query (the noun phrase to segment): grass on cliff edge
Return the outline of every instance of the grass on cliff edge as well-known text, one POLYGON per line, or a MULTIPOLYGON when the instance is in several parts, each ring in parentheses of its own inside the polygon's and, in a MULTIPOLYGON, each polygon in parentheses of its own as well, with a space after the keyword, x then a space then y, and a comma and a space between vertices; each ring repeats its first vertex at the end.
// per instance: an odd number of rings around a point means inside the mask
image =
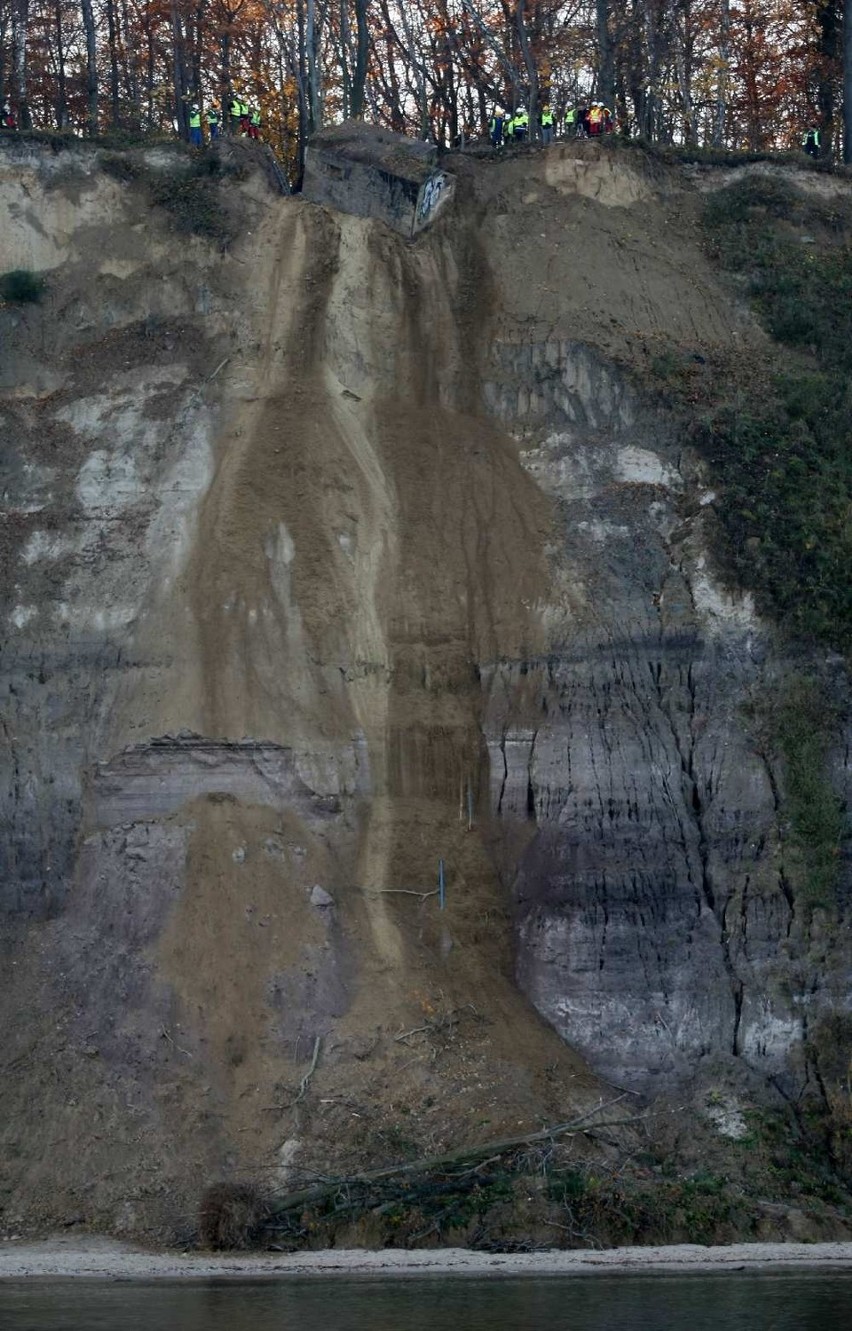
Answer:
POLYGON ((661 397, 682 414, 688 435, 707 462, 720 493, 715 508, 718 525, 716 556, 731 582, 752 592, 759 610, 797 638, 850 652, 852 639, 852 343, 852 202, 811 197, 790 181, 768 176, 749 176, 709 196, 702 219, 710 253, 721 266, 738 276, 765 328, 780 348, 776 356, 760 347, 733 348, 726 356, 690 356, 667 350, 651 363, 651 380, 661 397))
POLYGON ((144 153, 124 151, 104 152, 101 158, 101 167, 106 173, 124 185, 138 185, 144 188, 151 204, 165 209, 175 230, 188 235, 196 235, 224 246, 236 237, 238 224, 226 206, 226 196, 221 187, 226 181, 242 179, 243 173, 240 167, 223 159, 220 153, 207 149, 196 152, 187 151, 182 144, 171 144, 173 164, 168 170, 152 168, 146 161, 144 153))

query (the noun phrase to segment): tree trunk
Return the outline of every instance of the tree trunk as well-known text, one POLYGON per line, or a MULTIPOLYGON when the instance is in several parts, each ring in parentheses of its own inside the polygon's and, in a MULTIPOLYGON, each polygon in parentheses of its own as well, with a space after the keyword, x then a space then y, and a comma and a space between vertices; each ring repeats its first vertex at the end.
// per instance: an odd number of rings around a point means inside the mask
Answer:
POLYGON ((348 5, 348 0, 339 0, 339 36, 340 58, 341 96, 342 117, 344 121, 352 116, 352 69, 351 30, 348 5))
POLYGON ((537 69, 530 42, 525 20, 525 0, 518 0, 516 10, 516 24, 520 48, 526 71, 529 90, 528 99, 528 106, 529 122, 528 135, 530 141, 538 137, 538 84, 537 69))
POLYGON ((296 191, 301 190, 304 174, 306 137, 308 114, 306 92, 306 38, 304 0, 297 0, 296 10, 297 20, 297 34, 296 73, 298 93, 298 130, 296 191))
POLYGON ((57 95, 55 104, 56 108, 57 127, 61 130, 67 128, 69 122, 67 102, 66 56, 65 50, 62 17, 62 7, 61 0, 55 0, 54 11, 54 18, 56 34, 57 62, 57 95))
POLYGON ((674 54, 676 74, 683 115, 685 142, 692 143, 696 137, 695 132, 694 114, 686 58, 685 41, 679 28, 673 0, 668 0, 668 18, 674 54))
POLYGON ((845 0, 843 19, 843 114, 844 130, 843 159, 845 164, 852 164, 852 0, 845 0))
POLYGON ((126 91, 128 99, 133 108, 133 129, 140 130, 142 126, 142 112, 140 88, 139 30, 136 24, 131 24, 128 12, 127 0, 122 0, 123 35, 125 44, 124 67, 126 91))
POLYGON ((171 1, 171 19, 173 54, 173 83, 175 103, 175 116, 179 136, 188 140, 188 115, 185 62, 184 40, 181 17, 178 11, 176 0, 171 1))
MULTIPOLYGON (((408 12, 405 5, 401 5, 399 11, 407 48, 407 54, 416 84, 416 93, 418 112, 418 127, 419 137, 424 141, 429 138, 430 130, 429 104, 424 61, 416 53, 422 49, 420 43, 416 40, 409 22, 408 12)), ((388 54, 388 67, 391 83, 393 108, 396 122, 395 127, 404 131, 404 120, 400 103, 394 52, 389 41, 388 54)), ((386 1, 382 6, 382 12, 386 19, 388 33, 395 32, 386 1)))
POLYGON ((221 132, 230 133, 230 119, 228 104, 232 96, 230 63, 231 51, 231 45, 230 34, 227 29, 223 29, 220 39, 221 82, 222 104, 218 108, 220 116, 221 132))
POLYGON ((12 9, 12 99, 17 111, 19 129, 31 129, 31 122, 27 94, 27 41, 29 21, 29 0, 13 0, 12 9))
POLYGON ((202 60, 204 47, 205 27, 205 4, 202 0, 195 8, 195 23, 192 50, 192 94, 195 100, 202 106, 202 60))
POLYGON ((155 59, 153 47, 153 38, 150 17, 146 16, 143 28, 146 44, 145 69, 146 128, 151 131, 154 127, 154 107, 153 98, 155 59))
POLYGON ((107 0, 106 6, 108 29, 108 41, 110 72, 110 89, 111 123, 113 128, 117 129, 120 124, 119 79, 117 40, 117 26, 114 0, 107 0))
POLYGON ((820 57, 817 68, 817 98, 820 114, 821 142, 820 154, 831 155, 836 132, 836 82, 846 21, 845 12, 852 0, 846 0, 843 16, 839 8, 843 0, 819 0, 816 14, 819 36, 818 48, 820 57))
POLYGON ((6 99, 7 94, 6 77, 6 56, 8 33, 8 26, 6 12, 4 10, 0 12, 0 106, 6 99))
MULTIPOLYGON (((518 77, 511 60, 488 26, 483 16, 475 8, 471 0, 461 0, 463 10, 477 29, 483 40, 492 52, 506 77, 507 85, 512 87, 513 113, 520 101, 520 93, 518 77)), ((510 18, 508 7, 504 5, 507 23, 510 18)), ((501 93, 500 101, 506 100, 501 93)))
POLYGON ((717 75, 717 93, 712 136, 713 146, 721 148, 724 144, 727 113, 727 96, 730 53, 730 15, 729 0, 721 0, 719 36, 719 65, 717 75))
POLYGON ((93 136, 98 132, 98 92, 96 46, 96 35, 92 0, 81 0, 81 11, 84 29, 86 48, 86 97, 87 117, 86 124, 87 132, 93 136))
POLYGON ((596 18, 598 53, 598 84, 597 91, 598 99, 603 100, 607 106, 613 106, 614 94, 614 47, 609 25, 609 0, 596 0, 596 18))
POLYGON ((368 39, 368 31, 367 16, 368 0, 355 0, 356 30, 356 55, 352 82, 351 105, 351 113, 353 117, 362 118, 364 113, 364 99, 367 69, 368 39))
POLYGON ((306 23, 306 37, 309 121, 309 133, 314 133, 321 127, 322 119, 320 72, 317 58, 319 33, 317 27, 316 0, 307 0, 306 23))

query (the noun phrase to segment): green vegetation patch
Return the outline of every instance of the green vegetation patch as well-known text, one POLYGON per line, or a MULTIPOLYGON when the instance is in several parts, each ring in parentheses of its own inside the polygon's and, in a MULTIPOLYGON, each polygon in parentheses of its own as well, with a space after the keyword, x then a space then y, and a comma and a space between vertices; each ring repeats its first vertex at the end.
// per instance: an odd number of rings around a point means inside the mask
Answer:
POLYGON ((227 204, 227 183, 242 178, 242 171, 237 165, 223 161, 217 151, 190 152, 182 145, 171 144, 174 161, 167 166, 152 166, 142 152, 104 152, 101 156, 101 167, 108 174, 123 184, 140 186, 144 188, 151 204, 167 211, 174 230, 187 235, 195 235, 224 245, 235 238, 236 227, 227 204))
POLYGON ((827 1016, 818 1024, 816 1036, 808 1039, 806 1046, 811 1067, 822 1077, 824 1064, 817 1048, 824 1047, 826 1035, 846 1037, 839 1051, 846 1064, 837 1081, 827 1082, 819 1092, 814 1084, 809 1095, 788 1112, 759 1109, 745 1111, 750 1133, 734 1145, 742 1154, 742 1181, 749 1194, 781 1202, 830 1206, 847 1220, 852 1216, 852 1199, 849 1191, 852 1180, 852 1142, 850 1138, 850 1036, 852 1028, 849 1017, 827 1016))
POLYGON ((758 748, 773 765, 783 769, 781 820, 786 833, 783 843, 783 873, 796 902, 807 909, 836 907, 844 838, 848 835, 848 821, 844 803, 830 781, 828 759, 831 742, 843 729, 839 708, 830 695, 828 686, 817 677, 794 674, 745 710, 758 748))
MULTIPOLYGON (((807 1107, 773 1114, 750 1110, 748 1137, 741 1142, 713 1138, 710 1158, 685 1171, 679 1168, 669 1149, 647 1138, 644 1150, 619 1149, 613 1141, 595 1161, 576 1156, 574 1143, 538 1142, 522 1148, 510 1143, 485 1143, 441 1157, 336 1178, 318 1175, 316 1184, 278 1198, 237 1184, 215 1184, 206 1190, 199 1210, 199 1237, 210 1247, 241 1247, 270 1242, 289 1251, 304 1247, 453 1245, 488 1251, 528 1251, 540 1248, 690 1242, 710 1244, 766 1236, 767 1202, 783 1226, 785 1204, 833 1227, 850 1214, 848 1191, 837 1173, 835 1142, 850 1117, 842 1108, 828 1124, 823 1106, 812 1100, 814 1112, 823 1116, 817 1126, 806 1120, 807 1107)), ((833 1089, 848 1096, 848 1064, 837 1058, 830 1063, 820 1056, 819 1066, 833 1089)))
POLYGON ((148 192, 152 202, 168 211, 175 229, 186 234, 198 235, 213 241, 226 242, 233 238, 233 229, 227 213, 223 212, 223 201, 220 184, 224 177, 230 173, 224 170, 218 158, 206 153, 199 161, 193 163, 189 172, 150 178, 147 183, 148 192))
POLYGON ((816 680, 798 676, 788 681, 782 689, 771 714, 775 743, 784 761, 786 805, 790 828, 787 858, 788 874, 798 896, 807 906, 833 907, 841 860, 841 843, 847 829, 843 806, 826 775, 826 762, 830 736, 837 728, 837 712, 816 680))
POLYGON ((22 304, 39 302, 44 292, 45 284, 42 276, 29 270, 21 269, 15 269, 0 275, 0 299, 8 303, 22 304))
POLYGON ((641 1179, 622 1172, 617 1175, 573 1167, 565 1173, 554 1172, 549 1179, 548 1190, 551 1200, 559 1204, 562 1212, 560 1222, 572 1240, 594 1244, 645 1244, 687 1242, 705 1244, 731 1241, 732 1236, 749 1230, 751 1222, 747 1206, 725 1177, 703 1172, 679 1178, 650 1177, 641 1179))
POLYGON ((700 357, 666 349, 651 360, 649 381, 659 397, 677 412, 688 437, 708 463, 718 490, 716 556, 730 583, 752 591, 759 610, 795 637, 849 652, 852 645, 852 373, 852 206, 847 200, 812 199, 783 177, 751 175, 709 196, 703 218, 708 247, 719 265, 737 274, 764 325, 779 347, 773 352, 758 344, 700 357))
POLYGON ((852 1014, 835 1012, 825 1014, 809 1027, 806 1049, 809 1057, 818 1074, 824 1104, 817 1106, 818 1121, 810 1126, 814 1131, 823 1133, 826 1151, 829 1157, 834 1175, 840 1178, 847 1188, 852 1187, 852 1014))

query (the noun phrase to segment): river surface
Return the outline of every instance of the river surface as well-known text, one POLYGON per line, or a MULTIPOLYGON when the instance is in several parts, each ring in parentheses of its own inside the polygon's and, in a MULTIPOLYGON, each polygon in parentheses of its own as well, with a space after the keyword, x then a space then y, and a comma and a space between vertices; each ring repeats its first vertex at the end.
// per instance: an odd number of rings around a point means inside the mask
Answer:
POLYGON ((700 1276, 466 1278, 462 1277, 313 1279, 134 1281, 41 1280, 0 1282, 0 1331, 848 1331, 852 1326, 852 1274, 766 1275, 730 1273, 700 1276))

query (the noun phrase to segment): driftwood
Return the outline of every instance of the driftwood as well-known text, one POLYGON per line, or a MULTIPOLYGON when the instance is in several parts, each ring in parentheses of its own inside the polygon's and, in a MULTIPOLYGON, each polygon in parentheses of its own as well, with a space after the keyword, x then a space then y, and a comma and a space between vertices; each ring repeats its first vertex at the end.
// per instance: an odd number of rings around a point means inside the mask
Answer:
POLYGON ((296 1209, 313 1205, 334 1197, 343 1189, 355 1186, 368 1186, 400 1177, 449 1171, 457 1166, 487 1160, 530 1145, 573 1133, 592 1134, 601 1128, 634 1124, 642 1120, 640 1116, 602 1122, 588 1123, 595 1115, 624 1099, 624 1093, 572 1120, 520 1136, 490 1141, 456 1149, 444 1155, 429 1157, 339 1178, 328 1184, 299 1190, 271 1200, 269 1214, 270 1220, 296 1209))

